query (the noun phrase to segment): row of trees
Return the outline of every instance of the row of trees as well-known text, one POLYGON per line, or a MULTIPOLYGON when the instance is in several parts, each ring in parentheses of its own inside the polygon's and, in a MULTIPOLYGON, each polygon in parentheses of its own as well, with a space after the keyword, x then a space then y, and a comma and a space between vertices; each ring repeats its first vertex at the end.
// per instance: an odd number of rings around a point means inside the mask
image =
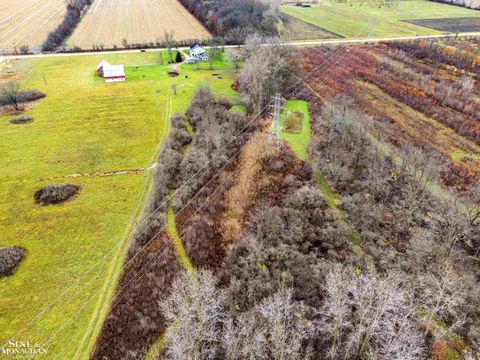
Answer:
MULTIPOLYGON (((427 357, 429 342, 425 335, 429 330, 421 327, 421 321, 427 321, 434 324, 438 316, 452 315, 459 316, 456 312, 465 302, 463 288, 454 282, 458 280, 447 269, 440 278, 426 277, 421 280, 428 283, 428 291, 424 292, 421 298, 416 298, 415 289, 410 287, 402 273, 391 273, 385 276, 372 271, 358 272, 352 267, 334 263, 320 286, 325 299, 320 307, 311 307, 296 299, 291 288, 282 286, 273 294, 262 299, 249 309, 239 314, 228 309, 228 292, 220 288, 214 275, 207 271, 201 271, 194 277, 186 272, 174 281, 171 295, 159 305, 170 323, 165 339, 167 344, 166 359, 293 359, 355 359, 362 358, 415 360, 427 357), (424 315, 418 315, 419 311, 428 312, 424 315)), ((437 328, 436 336, 440 338, 440 331, 446 336, 453 328, 437 328)), ((433 343, 436 353, 442 358, 440 339, 433 343)))
POLYGON ((455 39, 451 40, 451 43, 444 43, 436 41, 420 40, 412 40, 404 42, 392 42, 390 45, 391 47, 403 50, 412 56, 422 59, 427 59, 438 65, 443 63, 467 70, 477 70, 480 66, 480 61, 477 60, 479 56, 477 48, 479 40, 474 37, 467 41, 459 42, 455 39))
POLYGON ((92 0, 67 0, 66 5, 67 9, 63 20, 54 30, 49 33, 47 38, 42 46, 42 50, 47 51, 52 51, 61 45, 68 36, 70 36, 80 20, 83 12, 87 6, 91 5, 92 0))
POLYGON ((480 117, 480 107, 471 99, 475 94, 475 79, 467 75, 455 81, 429 81, 428 76, 419 75, 408 68, 403 68, 397 64, 384 62, 379 71, 361 72, 360 77, 382 88, 386 93, 419 111, 438 120, 462 135, 480 145, 480 127, 477 122, 480 117), (423 81, 418 79, 424 77, 423 81))
POLYGON ((280 0, 263 0, 259 1, 243 0, 234 0, 230 1, 216 0, 179 0, 183 5, 211 31, 216 35, 224 37, 227 43, 232 44, 242 43, 248 35, 257 32, 267 35, 272 35, 276 34, 276 26, 280 12, 279 8, 280 0))

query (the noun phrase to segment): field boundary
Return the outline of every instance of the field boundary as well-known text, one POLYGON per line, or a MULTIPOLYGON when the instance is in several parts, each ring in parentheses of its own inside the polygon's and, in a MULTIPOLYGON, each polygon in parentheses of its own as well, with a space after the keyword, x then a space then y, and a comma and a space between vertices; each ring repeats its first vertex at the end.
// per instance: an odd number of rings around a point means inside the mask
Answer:
MULTIPOLYGON (((284 42, 286 46, 301 47, 328 45, 356 44, 375 44, 385 42, 395 42, 428 39, 443 39, 465 37, 480 37, 480 31, 477 32, 453 33, 430 35, 395 37, 373 38, 337 39, 317 40, 291 41, 284 42)), ((63 57, 74 56, 97 55, 119 54, 138 53, 139 51, 150 52, 155 52, 166 51, 166 48, 151 48, 141 49, 131 49, 96 51, 72 52, 49 53, 45 53, 29 55, 6 55, 0 56, 0 62, 4 61, 29 58, 63 57)), ((224 49, 233 49, 245 46, 240 44, 238 45, 225 45, 224 49)), ((188 47, 180 46, 182 47, 175 48, 178 50, 188 50, 188 47)), ((209 46, 205 46, 206 50, 210 48, 209 46)), ((269 46, 267 43, 263 46, 269 46)))

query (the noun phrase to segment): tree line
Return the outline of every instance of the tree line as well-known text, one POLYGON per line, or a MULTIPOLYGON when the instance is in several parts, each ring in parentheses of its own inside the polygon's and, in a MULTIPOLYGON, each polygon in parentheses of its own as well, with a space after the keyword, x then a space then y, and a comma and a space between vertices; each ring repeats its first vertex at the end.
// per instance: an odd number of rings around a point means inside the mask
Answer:
POLYGON ((42 46, 42 51, 52 51, 56 49, 63 44, 64 40, 70 36, 80 20, 83 12, 86 8, 88 6, 92 4, 92 0, 67 0, 66 5, 67 9, 63 20, 56 28, 49 33, 45 41, 42 46))
POLYGON ((280 13, 279 7, 280 3, 278 0, 263 0, 259 1, 243 0, 233 0, 229 1, 217 0, 180 0, 181 3, 214 34, 223 37, 227 44, 234 44, 243 43, 247 36, 253 33, 260 33, 264 35, 273 35, 277 33, 276 27, 280 13))

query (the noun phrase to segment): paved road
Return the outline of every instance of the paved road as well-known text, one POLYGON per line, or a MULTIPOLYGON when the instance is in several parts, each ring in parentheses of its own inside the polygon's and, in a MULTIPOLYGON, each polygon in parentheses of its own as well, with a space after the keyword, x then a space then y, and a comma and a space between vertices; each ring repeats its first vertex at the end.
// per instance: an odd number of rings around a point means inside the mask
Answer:
MULTIPOLYGON (((437 39, 457 37, 461 37, 480 36, 480 32, 471 32, 467 33, 433 35, 417 36, 401 37, 379 38, 357 39, 337 39, 327 40, 305 41, 292 41, 285 43, 289 46, 301 47, 308 46, 314 46, 332 44, 332 45, 339 44, 348 44, 375 43, 389 41, 402 41, 418 39, 437 39)), ((9 55, 0 57, 0 61, 12 59, 31 58, 56 57, 81 56, 88 55, 114 54, 131 53, 139 52, 139 49, 128 49, 130 50, 99 51, 72 53, 45 53, 33 55, 9 55)), ((144 50, 146 52, 152 52, 166 50, 165 48, 153 48, 144 50)), ((228 45, 224 48, 235 48, 241 45, 228 45)), ((183 47, 179 50, 186 50, 186 47, 183 47)))

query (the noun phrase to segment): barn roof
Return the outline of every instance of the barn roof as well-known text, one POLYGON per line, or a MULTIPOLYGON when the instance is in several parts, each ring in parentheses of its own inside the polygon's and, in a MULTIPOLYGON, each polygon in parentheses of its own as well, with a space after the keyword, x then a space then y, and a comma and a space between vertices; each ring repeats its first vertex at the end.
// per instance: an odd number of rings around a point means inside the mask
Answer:
POLYGON ((100 62, 98 66, 97 65, 97 70, 99 70, 103 65, 103 67, 107 67, 111 65, 106 61, 105 60, 101 62, 100 62))
POLYGON ((104 68, 104 77, 110 77, 125 76, 125 74, 124 65, 110 65, 105 67, 104 68))

